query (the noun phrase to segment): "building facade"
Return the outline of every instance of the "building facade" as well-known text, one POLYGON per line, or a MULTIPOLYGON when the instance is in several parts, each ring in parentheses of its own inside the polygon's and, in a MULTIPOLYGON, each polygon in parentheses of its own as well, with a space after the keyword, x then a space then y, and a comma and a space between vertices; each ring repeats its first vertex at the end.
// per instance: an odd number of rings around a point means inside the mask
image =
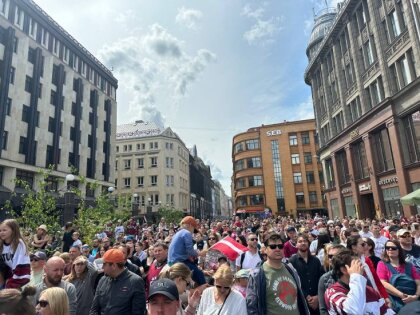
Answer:
POLYGON ((399 198, 420 187, 420 85, 419 4, 411 0, 348 0, 342 2, 337 9, 324 11, 316 18, 313 35, 309 43, 307 52, 309 64, 305 72, 305 82, 311 86, 317 129, 319 133, 320 145, 319 153, 324 172, 327 203, 331 217, 349 216, 362 218, 371 217, 389 217, 404 214, 408 216, 418 211, 414 208, 401 206, 399 198), (319 22, 321 16, 333 12, 335 16, 327 26, 328 30, 319 36, 319 22))
POLYGON ((189 152, 182 140, 169 127, 164 129, 151 122, 146 122, 139 120, 134 123, 117 126, 116 141, 116 156, 115 167, 116 173, 115 186, 117 194, 132 195, 133 205, 139 214, 156 213, 160 206, 171 207, 188 212, 189 208, 190 183, 189 176, 189 152))
POLYGON ((314 213, 323 211, 323 204, 321 190, 322 172, 316 156, 318 146, 315 134, 315 119, 298 121, 282 123, 251 128, 246 132, 234 136, 232 150, 233 174, 233 205, 235 213, 251 213, 262 214, 271 212, 275 215, 291 215, 295 216, 314 213))
POLYGON ((196 218, 205 219, 211 218, 215 215, 213 213, 214 195, 214 183, 212 179, 211 170, 209 166, 204 163, 202 159, 198 156, 195 144, 194 147, 190 149, 189 159, 190 181, 190 214, 196 218))
MULTIPOLYGON (((38 6, 31 0, 1 0, 0 5, 0 145, 0 166, 1 204, 14 192, 20 193, 20 187, 16 187, 14 179, 26 180, 31 189, 37 190, 38 183, 42 176, 38 171, 51 166, 53 170, 48 180, 48 190, 59 191, 64 188, 62 182, 66 175, 72 172, 77 175, 82 175, 89 181, 96 180, 99 184, 98 191, 91 191, 80 183, 79 188, 87 196, 92 197, 104 187, 112 187, 114 178, 114 157, 116 121, 116 91, 118 83, 112 73, 38 6)), ((77 177, 73 185, 77 184, 77 177)))

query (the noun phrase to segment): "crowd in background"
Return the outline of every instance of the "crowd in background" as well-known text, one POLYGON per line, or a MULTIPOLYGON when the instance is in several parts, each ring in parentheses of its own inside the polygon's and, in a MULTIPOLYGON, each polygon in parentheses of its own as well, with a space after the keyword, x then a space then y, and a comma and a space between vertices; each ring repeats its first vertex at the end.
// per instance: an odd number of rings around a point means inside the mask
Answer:
POLYGON ((158 224, 145 223, 141 218, 132 218, 125 222, 120 220, 106 224, 93 239, 86 239, 81 231, 71 223, 66 224, 60 237, 50 234, 46 225, 42 225, 33 233, 27 233, 20 228, 16 220, 10 219, 0 222, 0 314, 84 315, 107 314, 262 314, 374 314, 393 314, 404 311, 409 307, 419 310, 420 280, 420 216, 375 220, 363 220, 347 218, 334 220, 316 215, 296 219, 283 217, 237 217, 221 220, 200 220, 187 216, 181 222, 167 223, 163 217, 158 224), (223 252, 211 249, 217 242, 231 238, 248 249, 232 261, 223 252))

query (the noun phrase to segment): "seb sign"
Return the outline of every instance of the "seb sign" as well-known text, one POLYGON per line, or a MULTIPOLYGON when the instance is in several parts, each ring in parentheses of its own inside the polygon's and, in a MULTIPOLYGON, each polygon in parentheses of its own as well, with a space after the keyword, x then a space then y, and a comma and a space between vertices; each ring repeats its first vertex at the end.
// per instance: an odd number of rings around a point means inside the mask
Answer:
POLYGON ((272 136, 281 135, 282 131, 281 133, 281 130, 270 130, 272 131, 267 131, 266 134, 268 136, 272 136))

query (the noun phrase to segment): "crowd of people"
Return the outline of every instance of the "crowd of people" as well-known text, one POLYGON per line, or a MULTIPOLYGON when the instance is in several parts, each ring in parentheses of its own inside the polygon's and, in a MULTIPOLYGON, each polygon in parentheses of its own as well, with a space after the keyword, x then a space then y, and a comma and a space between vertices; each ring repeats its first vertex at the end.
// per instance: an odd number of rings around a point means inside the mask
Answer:
POLYGON ((34 234, 24 233, 15 219, 7 219, 0 223, 0 314, 85 315, 142 314, 188 315, 273 314, 415 314, 420 311, 420 216, 376 220, 367 219, 363 220, 347 218, 333 220, 317 216, 296 218, 276 217, 261 218, 253 217, 218 220, 199 220, 187 215, 178 223, 166 223, 163 217, 158 224, 139 223, 139 218, 132 218, 126 222, 119 220, 108 224, 92 239, 86 239, 80 230, 68 222, 63 229, 61 247, 51 251, 52 239, 46 225, 40 225, 34 234), (237 258, 230 260, 231 254, 224 251, 233 251, 237 258))

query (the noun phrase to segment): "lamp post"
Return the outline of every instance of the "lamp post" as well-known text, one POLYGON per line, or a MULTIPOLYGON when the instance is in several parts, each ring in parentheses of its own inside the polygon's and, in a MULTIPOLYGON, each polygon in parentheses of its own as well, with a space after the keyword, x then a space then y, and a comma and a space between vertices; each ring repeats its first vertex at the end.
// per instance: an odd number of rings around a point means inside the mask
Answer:
POLYGON ((65 182, 66 190, 64 194, 64 203, 63 216, 62 216, 64 224, 68 222, 72 222, 74 218, 75 214, 75 193, 70 190, 68 184, 69 186, 69 182, 73 182, 75 180, 75 176, 72 174, 67 174, 65 178, 65 182))
POLYGON ((132 200, 132 217, 138 217, 139 213, 138 212, 139 208, 138 205, 139 207, 138 199, 139 195, 136 193, 134 193, 132 197, 133 197, 132 200))

